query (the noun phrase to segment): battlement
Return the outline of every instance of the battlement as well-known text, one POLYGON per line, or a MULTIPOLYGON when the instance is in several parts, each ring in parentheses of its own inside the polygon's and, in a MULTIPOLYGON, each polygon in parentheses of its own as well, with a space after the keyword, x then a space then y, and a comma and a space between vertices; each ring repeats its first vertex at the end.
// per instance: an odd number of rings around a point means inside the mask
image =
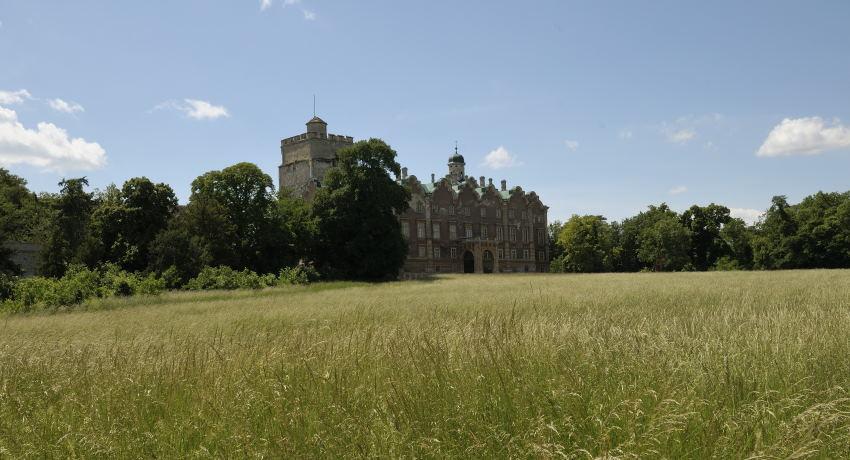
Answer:
POLYGON ((282 140, 281 143, 282 146, 298 143, 310 139, 322 139, 340 143, 353 144, 353 136, 348 136, 333 134, 327 134, 316 132, 307 132, 302 134, 290 137, 282 140))

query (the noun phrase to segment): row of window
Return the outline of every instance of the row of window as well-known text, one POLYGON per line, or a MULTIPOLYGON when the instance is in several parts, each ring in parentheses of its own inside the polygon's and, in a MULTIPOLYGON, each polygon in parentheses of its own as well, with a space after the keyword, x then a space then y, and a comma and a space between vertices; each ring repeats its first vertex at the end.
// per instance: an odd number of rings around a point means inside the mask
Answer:
MULTIPOLYGON (((521 251, 522 259, 517 259, 518 251, 517 249, 512 249, 507 253, 503 248, 499 248, 497 252, 498 260, 530 260, 531 251, 527 249, 521 251)), ((438 247, 433 247, 433 259, 440 259, 447 256, 452 259, 458 259, 458 247, 452 247, 446 248, 438 247), (449 252, 445 252, 447 248, 449 252)), ((427 258, 427 249, 425 245, 418 245, 418 258, 427 258)), ((545 261, 545 251, 538 251, 537 256, 537 261, 545 261)))
MULTIPOLYGON (((456 211, 455 207, 450 205, 448 208, 440 208, 435 204, 431 204, 431 211, 433 214, 448 215, 456 215, 456 211)), ((462 207, 457 210, 460 215, 470 217, 472 212, 470 207, 462 207)), ((425 213, 425 203, 420 201, 416 203, 416 211, 419 213, 425 213)), ((479 208, 480 217, 484 218, 488 218, 488 208, 484 207, 479 208)), ((494 208, 495 218, 502 218, 502 209, 499 207, 494 208)), ((508 208, 508 217, 512 219, 516 217, 516 210, 512 208, 508 208)), ((520 212, 521 220, 528 220, 529 212, 524 210, 520 212)), ((543 216, 537 214, 534 218, 535 223, 543 223, 543 216)))
MULTIPOLYGON (((485 224, 476 224, 475 226, 479 231, 477 235, 473 233, 474 228, 472 223, 467 223, 463 224, 463 238, 472 238, 475 236, 479 236, 484 239, 488 239, 491 237, 490 226, 485 224)), ((442 223, 438 222, 432 222, 432 229, 431 238, 436 239, 442 239, 442 223)), ((428 237, 426 234, 426 222, 422 221, 417 221, 417 226, 416 237, 419 239, 424 239, 428 237)), ((458 239, 458 229, 456 223, 448 223, 448 239, 453 240, 458 239)), ((495 226, 495 239, 498 241, 504 241, 504 226, 495 226)), ((508 241, 517 241, 518 233, 516 227, 508 227, 508 241)), ((403 220, 401 222, 402 232, 406 239, 410 239, 410 228, 407 221, 403 220)), ((546 235, 544 229, 537 229, 537 243, 542 244, 546 242, 546 235)), ((519 234, 522 242, 529 242, 529 228, 521 228, 519 234)))

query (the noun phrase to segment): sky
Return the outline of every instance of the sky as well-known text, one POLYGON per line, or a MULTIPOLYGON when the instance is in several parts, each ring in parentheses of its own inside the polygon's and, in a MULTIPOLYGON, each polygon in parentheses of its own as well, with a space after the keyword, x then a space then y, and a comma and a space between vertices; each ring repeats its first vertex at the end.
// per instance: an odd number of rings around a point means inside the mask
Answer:
POLYGON ((144 2, 0 0, 0 165, 25 178, 33 190, 54 192, 61 178, 86 176, 94 189, 142 175, 171 185, 184 204, 195 176, 243 161, 254 162, 277 181, 281 139, 304 132, 316 95, 318 115, 328 123, 329 132, 361 139, 381 137, 397 151, 400 163, 421 179, 444 175, 456 141, 469 173, 536 191, 550 208, 549 221, 577 214, 600 214, 617 221, 661 201, 680 211, 694 204, 720 203, 752 223, 776 195, 786 195, 792 203, 818 191, 850 191, 850 1, 562 1, 510 2, 494 1, 154 0, 144 2))

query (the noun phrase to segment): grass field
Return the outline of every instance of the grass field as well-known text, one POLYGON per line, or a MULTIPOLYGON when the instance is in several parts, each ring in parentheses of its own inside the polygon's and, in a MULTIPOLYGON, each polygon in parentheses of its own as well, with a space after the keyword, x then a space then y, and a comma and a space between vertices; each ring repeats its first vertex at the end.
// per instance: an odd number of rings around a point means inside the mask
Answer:
POLYGON ((154 298, 115 300, 89 305, 94 311, 0 318, 0 457, 489 457, 850 458, 850 270, 780 272, 577 275, 446 276, 434 280, 377 285, 327 284, 251 292, 176 293, 154 298))

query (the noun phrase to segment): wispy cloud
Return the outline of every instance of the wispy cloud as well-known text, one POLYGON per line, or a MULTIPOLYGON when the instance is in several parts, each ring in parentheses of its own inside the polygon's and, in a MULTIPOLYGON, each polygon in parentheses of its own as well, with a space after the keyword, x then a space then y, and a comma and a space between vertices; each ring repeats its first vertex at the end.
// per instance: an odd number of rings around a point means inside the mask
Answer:
POLYGON ((0 104, 5 105, 10 105, 21 104, 27 100, 33 99, 31 95, 26 89, 22 89, 15 91, 0 91, 0 104))
POLYGON ((683 185, 679 185, 670 189, 668 192, 671 195, 678 195, 684 193, 688 191, 687 187, 683 185))
POLYGON ((85 110, 80 104, 72 102, 68 102, 63 100, 59 98, 48 100, 49 106, 54 110, 60 112, 71 114, 79 113, 80 112, 84 112, 85 110))
POLYGON ((574 140, 565 140, 564 142, 566 147, 569 151, 574 152, 579 148, 579 142, 574 140))
POLYGON ((628 140, 632 138, 634 134, 632 130, 628 129, 624 129, 619 132, 618 135, 620 139, 628 140))
POLYGON ((840 120, 834 119, 831 124, 826 123, 820 116, 793 119, 787 118, 774 127, 756 153, 757 156, 765 157, 801 155, 815 155, 825 151, 850 148, 850 128, 841 124, 840 120))
POLYGON ((491 169, 503 169, 522 165, 515 155, 510 152, 503 146, 499 146, 498 148, 489 152, 485 157, 482 165, 491 169))
POLYGON ((745 221, 747 224, 752 225, 756 223, 765 213, 764 211, 754 209, 740 208, 730 208, 730 215, 735 218, 739 218, 745 221))
POLYGON ((302 12, 305 20, 313 21, 317 17, 315 12, 309 10, 303 9, 302 12))
POLYGON ((230 113, 224 106, 214 105, 207 101, 186 98, 181 101, 171 100, 161 103, 154 108, 153 111, 160 110, 175 110, 183 113, 190 118, 197 120, 211 120, 230 117, 230 113))
POLYGON ((62 172, 74 170, 90 170, 102 168, 106 163, 106 152, 98 143, 88 142, 84 139, 69 137, 67 131, 58 127, 51 123, 40 122, 35 129, 27 128, 18 121, 17 114, 14 110, 0 107, 0 164, 8 165, 25 164, 49 171, 62 172))
POLYGON ((665 138, 667 142, 683 145, 688 143, 699 137, 699 129, 720 123, 723 119, 722 115, 715 113, 697 116, 693 115, 686 115, 669 122, 662 122, 659 129, 661 133, 665 138))

